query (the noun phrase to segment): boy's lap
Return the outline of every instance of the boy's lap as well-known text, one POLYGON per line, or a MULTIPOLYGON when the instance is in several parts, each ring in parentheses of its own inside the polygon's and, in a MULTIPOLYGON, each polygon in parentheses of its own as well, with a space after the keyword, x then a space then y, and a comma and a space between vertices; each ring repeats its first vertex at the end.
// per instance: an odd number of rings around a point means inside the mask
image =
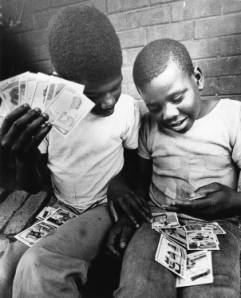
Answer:
MULTIPOLYGON (((159 278, 163 286, 171 285, 175 288, 175 279, 173 274, 168 272, 164 267, 155 261, 155 254, 160 236, 160 235, 151 229, 150 225, 145 224, 135 233, 124 255, 121 278, 123 287, 128 281, 128 279, 135 279, 144 280, 148 279, 156 288, 161 286, 157 282, 159 278)), ((231 291, 238 292, 240 283, 240 276, 239 272, 240 268, 239 264, 240 256, 240 244, 239 231, 237 227, 230 223, 225 221, 220 221, 221 226, 223 227, 227 234, 218 236, 220 243, 220 251, 212 251, 212 257, 214 280, 214 284, 186 288, 185 290, 181 289, 179 293, 184 293, 189 297, 188 295, 198 290, 203 294, 207 292, 212 288, 217 292, 221 289, 226 289, 227 293, 231 291)))
POLYGON ((38 254, 39 251, 44 251, 47 257, 48 252, 52 254, 74 258, 84 258, 88 260, 92 259, 96 254, 98 252, 99 248, 104 240, 107 233, 111 226, 111 219, 108 211, 106 206, 102 205, 87 211, 87 212, 72 219, 67 222, 60 227, 53 233, 51 233, 34 244, 28 251, 30 250, 32 254, 38 254))

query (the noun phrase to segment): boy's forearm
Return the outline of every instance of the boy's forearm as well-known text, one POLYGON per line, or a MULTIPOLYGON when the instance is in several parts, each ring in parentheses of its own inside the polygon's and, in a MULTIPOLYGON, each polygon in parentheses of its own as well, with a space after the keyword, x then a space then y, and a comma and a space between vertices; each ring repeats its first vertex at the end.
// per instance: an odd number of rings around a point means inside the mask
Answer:
POLYGON ((35 154, 30 159, 22 161, 23 160, 16 159, 16 177, 17 185, 21 188, 28 192, 32 193, 36 193, 44 188, 48 182, 49 178, 47 166, 47 164, 43 162, 42 156, 41 155, 39 151, 37 150, 35 154))

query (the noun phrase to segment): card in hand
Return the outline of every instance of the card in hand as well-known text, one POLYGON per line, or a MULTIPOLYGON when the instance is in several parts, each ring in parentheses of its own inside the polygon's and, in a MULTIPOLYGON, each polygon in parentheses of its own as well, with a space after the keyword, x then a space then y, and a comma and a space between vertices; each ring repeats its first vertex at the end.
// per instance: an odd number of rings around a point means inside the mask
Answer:
POLYGON ((184 277, 185 269, 186 271, 187 255, 186 251, 183 247, 179 245, 167 238, 162 234, 160 238, 158 246, 155 257, 155 260, 171 271, 177 275, 181 277, 184 277))
POLYGON ((10 78, 1 82, 0 85, 0 90, 2 98, 8 107, 10 111, 14 110, 19 104, 19 75, 16 76, 11 78, 10 78))
POLYGON ((94 103, 85 96, 85 95, 74 88, 69 86, 65 86, 51 103, 47 108, 46 112, 49 116, 49 121, 53 124, 54 128, 62 133, 62 134, 67 135, 76 125, 80 121, 87 115, 94 106, 94 103))
POLYGON ((212 252, 203 250, 204 251, 201 251, 193 252, 187 255, 187 261, 186 270, 183 278, 178 277, 176 281, 176 287, 182 287, 198 285, 204 284, 208 284, 213 282, 213 277, 212 262, 211 253, 212 252))

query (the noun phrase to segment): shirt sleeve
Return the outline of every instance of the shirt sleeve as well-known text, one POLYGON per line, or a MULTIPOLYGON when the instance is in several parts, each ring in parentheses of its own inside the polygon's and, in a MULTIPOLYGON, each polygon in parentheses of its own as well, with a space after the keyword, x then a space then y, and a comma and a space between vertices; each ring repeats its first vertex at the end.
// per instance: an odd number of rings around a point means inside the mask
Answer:
POLYGON ((235 134, 231 137, 232 147, 233 145, 232 155, 232 159, 239 169, 241 169, 241 105, 239 105, 238 114, 236 118, 232 118, 230 122, 233 126, 232 128, 232 132, 230 132, 235 134))
POLYGON ((140 125, 140 112, 138 102, 137 100, 132 99, 128 112, 127 119, 126 128, 124 134, 122 135, 123 143, 124 147, 128 149, 137 149, 138 145, 138 136, 140 125))
POLYGON ((150 139, 150 129, 148 123, 149 123, 149 119, 148 115, 146 115, 142 118, 139 136, 138 155, 143 158, 146 159, 151 159, 151 151, 148 144, 150 139))

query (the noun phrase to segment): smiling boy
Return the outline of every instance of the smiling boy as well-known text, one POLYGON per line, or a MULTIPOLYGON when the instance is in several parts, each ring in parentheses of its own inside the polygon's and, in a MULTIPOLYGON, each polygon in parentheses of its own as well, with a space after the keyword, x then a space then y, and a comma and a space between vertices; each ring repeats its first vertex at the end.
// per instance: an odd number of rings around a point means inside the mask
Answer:
MULTIPOLYGON (((150 199, 149 206, 156 212, 163 207, 170 211, 175 211, 210 220, 223 219, 219 222, 227 234, 220 238, 220 251, 213 251, 214 284, 182 288, 177 290, 175 286, 175 276, 169 271, 155 261, 155 254, 160 235, 151 229, 150 224, 144 224, 134 235, 130 242, 124 255, 120 285, 114 297, 150 298, 161 297, 239 297, 240 276, 239 269, 240 239, 239 228, 226 219, 241 212, 241 195, 237 192, 238 178, 238 171, 241 167, 241 103, 227 99, 201 100, 200 93, 204 86, 204 79, 201 71, 198 67, 194 68, 188 52, 182 44, 174 40, 162 39, 151 42, 141 50, 134 63, 133 75, 136 86, 150 111, 143 120, 139 138, 139 184, 138 191, 142 196, 150 199), (192 201, 186 200, 196 194, 202 194, 203 198, 192 201)), ((119 238, 125 237, 121 234, 119 238)))

